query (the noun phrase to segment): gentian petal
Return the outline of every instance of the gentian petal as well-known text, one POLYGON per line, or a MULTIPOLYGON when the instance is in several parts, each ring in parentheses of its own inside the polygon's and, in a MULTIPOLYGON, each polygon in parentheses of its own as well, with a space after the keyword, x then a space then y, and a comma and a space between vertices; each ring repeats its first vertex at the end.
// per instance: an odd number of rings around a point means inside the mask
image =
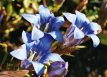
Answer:
POLYGON ((96 47, 98 46, 100 42, 99 38, 95 35, 93 34, 88 34, 90 35, 86 35, 88 36, 92 39, 93 43, 93 46, 96 47))
POLYGON ((31 35, 32 34, 31 36, 32 40, 37 40, 43 37, 44 35, 44 34, 41 30, 37 29, 34 25, 31 35))
POLYGON ((24 68, 28 68, 31 64, 31 63, 28 59, 24 59, 26 60, 21 61, 21 67, 24 68))
POLYGON ((73 24, 75 24, 76 18, 77 16, 75 14, 69 13, 63 13, 63 14, 67 19, 67 20, 73 24))
POLYGON ((45 33, 43 38, 40 39, 40 42, 37 46, 37 47, 39 51, 43 51, 43 53, 49 52, 47 51, 50 50, 53 39, 51 35, 50 37, 50 35, 45 33))
POLYGON ((24 19, 25 19, 32 24, 36 26, 38 26, 38 23, 40 23, 40 15, 38 14, 34 15, 30 14, 24 14, 22 15, 24 19))
POLYGON ((26 45, 25 44, 21 46, 22 47, 11 52, 10 53, 12 56, 20 60, 24 60, 28 58, 27 57, 26 45))
POLYGON ((54 62, 55 61, 59 61, 64 62, 64 61, 60 56, 59 54, 53 53, 48 53, 42 57, 40 61, 42 63, 48 63, 50 61, 54 62))
POLYGON ((77 39, 85 38, 84 37, 85 35, 84 34, 80 29, 75 26, 74 34, 74 38, 77 39))
POLYGON ((66 32, 64 36, 64 39, 68 39, 73 38, 75 27, 76 26, 71 25, 70 26, 66 32))
POLYGON ((41 20, 41 23, 44 24, 47 22, 51 14, 50 10, 45 6, 44 5, 40 5, 39 8, 39 12, 41 20))
POLYGON ((28 43, 31 42, 31 37, 30 33, 29 33, 25 31, 23 31, 22 34, 22 39, 24 43, 28 43))
POLYGON ((40 51, 37 51, 37 46, 39 45, 40 41, 41 40, 36 40, 29 43, 26 43, 26 49, 29 55, 30 49, 32 51, 33 49, 33 51, 38 53, 40 51))
POLYGON ((26 43, 26 48, 29 52, 30 51, 31 47, 32 49, 35 43, 35 41, 33 41, 29 43, 26 43))
POLYGON ((34 69, 37 75, 40 76, 43 74, 45 67, 44 69, 44 65, 38 62, 32 62, 34 69))
POLYGON ((82 13, 78 11, 75 11, 75 12, 77 16, 78 17, 82 19, 82 20, 87 22, 88 24, 90 22, 85 15, 85 14, 82 13))
POLYGON ((80 28, 87 25, 90 21, 89 21, 85 15, 85 14, 82 13, 78 11, 76 11, 77 18, 76 19, 75 25, 80 28))
POLYGON ((48 73, 49 77, 56 77, 56 76, 60 77, 64 77, 67 73, 67 69, 65 68, 66 64, 65 62, 64 62, 57 61, 53 62, 50 66, 48 73))
POLYGON ((54 31, 47 33, 50 34, 53 38, 59 42, 62 42, 63 41, 63 37, 62 33, 58 30, 54 31))
POLYGON ((88 27, 87 32, 88 30, 88 34, 97 34, 101 32, 101 26, 94 22, 90 22, 87 26, 88 27))
POLYGON ((51 28, 52 32, 54 30, 58 30, 64 23, 64 18, 60 16, 61 17, 56 17, 52 18, 51 22, 49 24, 52 29, 51 28))
POLYGON ((53 61, 55 62, 52 62, 51 67, 59 67, 63 68, 68 69, 68 62, 57 61, 53 61))
POLYGON ((65 69, 68 69, 68 62, 66 62, 65 65, 65 69))

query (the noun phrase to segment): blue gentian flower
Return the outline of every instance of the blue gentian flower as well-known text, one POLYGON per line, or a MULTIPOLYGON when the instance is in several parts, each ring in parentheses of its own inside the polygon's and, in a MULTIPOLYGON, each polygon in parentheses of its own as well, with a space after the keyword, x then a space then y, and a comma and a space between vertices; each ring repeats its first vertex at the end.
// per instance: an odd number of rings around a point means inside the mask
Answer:
POLYGON ((39 14, 34 14, 36 15, 30 14, 24 14, 22 15, 24 18, 25 19, 32 24, 41 30, 48 33, 49 34, 56 40, 60 42, 64 41, 63 40, 63 36, 60 30, 59 29, 64 23, 64 18, 60 16, 59 17, 55 17, 53 13, 45 6, 44 5, 40 5, 39 8, 39 14))
POLYGON ((56 61, 52 63, 48 69, 48 77, 63 77, 67 74, 68 68, 68 62, 65 63, 65 62, 56 61))
POLYGON ((68 21, 72 23, 69 30, 68 31, 65 35, 66 42, 67 41, 69 41, 65 43, 68 44, 76 45, 79 44, 82 39, 86 36, 90 37, 91 38, 93 42, 93 46, 96 47, 99 45, 100 41, 98 37, 95 35, 101 32, 101 28, 99 24, 98 26, 98 24, 94 22, 90 22, 85 15, 85 14, 82 13, 78 11, 76 11, 76 14, 67 13, 63 13, 63 14, 67 19, 68 21), (67 43, 70 42, 72 43, 67 43))
POLYGON ((79 44, 84 37, 84 33, 74 25, 71 25, 67 31, 64 36, 64 46, 74 46, 79 44))
POLYGON ((48 63, 50 61, 54 62, 55 61, 59 61, 64 62, 64 60, 60 57, 61 56, 55 53, 51 53, 51 46, 53 38, 52 37, 50 34, 44 33, 40 30, 38 29, 34 26, 32 31, 31 34, 24 31, 22 33, 22 39, 25 44, 23 44, 20 48, 15 50, 10 53, 12 56, 18 59, 23 61, 23 64, 20 65, 26 68, 27 68, 31 65, 33 65, 35 71, 38 76, 41 76, 43 73, 45 69, 45 68, 44 64, 48 63))

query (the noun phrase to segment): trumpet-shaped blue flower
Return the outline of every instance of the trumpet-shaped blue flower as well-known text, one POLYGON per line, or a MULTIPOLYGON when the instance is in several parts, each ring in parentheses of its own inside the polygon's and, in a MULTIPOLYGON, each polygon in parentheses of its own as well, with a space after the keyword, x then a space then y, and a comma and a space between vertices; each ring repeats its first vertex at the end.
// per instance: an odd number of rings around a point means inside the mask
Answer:
POLYGON ((64 77, 67 73, 68 69, 67 71, 68 67, 68 62, 65 63, 65 62, 56 61, 52 63, 48 70, 48 76, 51 77, 64 77))
POLYGON ((22 15, 24 18, 25 19, 32 24, 37 27, 39 27, 39 29, 45 32, 47 32, 55 39, 60 42, 61 42, 63 41, 63 37, 61 31, 60 33, 59 28, 62 27, 60 26, 64 24, 64 18, 60 16, 59 17, 55 17, 53 13, 45 6, 44 5, 40 5, 39 8, 39 14, 31 15, 33 14, 24 14, 22 15))
POLYGON ((25 44, 23 44, 20 48, 15 50, 10 53, 12 56, 18 59, 23 61, 24 62, 20 65, 23 67, 27 68, 31 65, 33 65, 35 71, 38 76, 41 76, 43 73, 45 69, 45 68, 44 64, 48 63, 50 61, 54 62, 55 61, 59 61, 64 62, 64 60, 60 57, 61 56, 55 53, 51 53, 51 46, 53 38, 52 37, 50 34, 44 33, 38 29, 34 26, 32 31, 31 34, 24 31, 22 33, 22 39, 25 44))
POLYGON ((85 15, 85 14, 82 13, 78 11, 76 11, 76 14, 67 13, 63 13, 63 14, 67 19, 68 21, 72 23, 71 27, 70 28, 66 34, 65 35, 65 40, 67 40, 66 45, 67 43, 68 45, 68 40, 70 43, 69 44, 71 44, 75 45, 79 44, 79 42, 85 37, 83 36, 87 36, 91 38, 93 42, 93 46, 95 47, 99 45, 100 42, 98 37, 95 35, 101 32, 101 28, 99 24, 98 26, 98 24, 94 22, 90 22, 85 15), (75 42, 76 41, 78 42, 75 42))
POLYGON ((74 46, 79 44, 80 42, 84 37, 84 33, 74 25, 71 25, 69 29, 67 31, 64 36, 64 45, 67 46, 74 46))

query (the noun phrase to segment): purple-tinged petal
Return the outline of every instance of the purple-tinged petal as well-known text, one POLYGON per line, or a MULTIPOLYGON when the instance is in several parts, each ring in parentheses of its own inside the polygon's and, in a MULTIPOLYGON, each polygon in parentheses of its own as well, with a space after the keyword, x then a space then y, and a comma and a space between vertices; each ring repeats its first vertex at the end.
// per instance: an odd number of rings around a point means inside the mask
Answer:
POLYGON ((73 24, 75 24, 76 18, 77 16, 75 14, 69 13, 63 13, 63 14, 67 19, 67 20, 73 24))
POLYGON ((77 18, 76 19, 75 25, 79 28, 81 28, 85 26, 89 23, 90 23, 90 22, 85 15, 85 14, 82 13, 78 11, 76 11, 77 18))
POLYGON ((31 34, 25 31, 23 31, 22 34, 22 39, 24 43, 28 43, 32 41, 31 38, 31 34))
POLYGON ((86 35, 88 36, 92 39, 93 43, 93 47, 97 47, 98 46, 100 42, 99 38, 95 35, 93 34, 88 34, 90 35, 86 35))
POLYGON ((62 44, 65 46, 69 46, 67 47, 71 46, 74 46, 80 44, 80 43, 82 39, 83 38, 79 39, 69 38, 71 39, 65 39, 64 43, 62 44))
POLYGON ((24 59, 26 60, 21 61, 21 67, 24 68, 30 68, 28 67, 32 64, 31 63, 28 59, 24 59))
POLYGON ((63 45, 67 46, 71 46, 79 44, 82 39, 84 38, 85 34, 78 28, 74 25, 72 24, 67 31, 64 36, 64 44, 63 45))
POLYGON ((38 62, 32 62, 34 69, 37 75, 40 76, 43 74, 45 68, 44 65, 38 62))
POLYGON ((76 26, 71 25, 66 32, 64 36, 65 39, 68 39, 73 38, 75 27, 76 26))
POLYGON ((101 26, 94 22, 90 22, 87 26, 88 27, 87 32, 88 30, 88 34, 97 34, 101 32, 101 26))
POLYGON ((40 62, 45 64, 49 62, 50 61, 54 62, 55 61, 59 61, 64 62, 64 61, 60 56, 59 54, 53 53, 48 53, 42 57, 40 61, 40 62))
POLYGON ((53 38, 59 42, 62 42, 63 41, 63 37, 62 33, 58 30, 54 31, 47 33, 50 34, 53 38))
POLYGON ((79 39, 84 38, 85 35, 84 34, 80 29, 75 26, 74 35, 74 39, 79 39))
POLYGON ((24 19, 25 19, 32 24, 36 26, 38 26, 38 25, 40 22, 40 15, 38 14, 34 15, 30 14, 24 14, 22 15, 24 19))
POLYGON ((59 30, 59 29, 64 23, 64 18, 60 16, 61 17, 56 17, 52 18, 49 24, 51 28, 51 31, 55 30, 59 30))
POLYGON ((48 70, 48 73, 49 77, 64 77, 67 73, 68 69, 65 68, 66 65, 68 65, 64 62, 56 61, 54 62, 50 65, 50 66, 48 70))
POLYGON ((37 40, 43 37, 44 35, 44 34, 41 30, 37 29, 34 25, 31 35, 32 33, 31 38, 33 40, 37 40))
POLYGON ((59 61, 56 61, 52 62, 51 66, 56 68, 57 67, 68 69, 68 62, 59 61))
POLYGON ((18 49, 15 50, 9 53, 12 55, 12 56, 20 60, 24 60, 28 58, 27 57, 26 45, 25 44, 23 45, 18 49))
POLYGON ((65 65, 65 69, 68 69, 68 62, 66 62, 65 65))

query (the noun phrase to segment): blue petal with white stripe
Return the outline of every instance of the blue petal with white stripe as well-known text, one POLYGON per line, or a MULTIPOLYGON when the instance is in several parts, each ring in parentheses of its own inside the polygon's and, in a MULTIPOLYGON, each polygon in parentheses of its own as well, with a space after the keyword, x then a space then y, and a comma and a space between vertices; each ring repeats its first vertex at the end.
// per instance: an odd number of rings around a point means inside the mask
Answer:
POLYGON ((33 28, 31 35, 31 39, 33 40, 37 40, 43 37, 44 35, 44 34, 41 30, 37 29, 34 25, 33 28))
POLYGON ((41 76, 43 73, 45 68, 43 64, 38 62, 34 62, 32 61, 33 66, 35 71, 38 76, 41 76))
POLYGON ((101 26, 94 22, 90 22, 87 26, 88 27, 87 32, 88 30, 88 34, 97 34, 101 32, 101 26))
POLYGON ((93 34, 89 34, 91 35, 86 35, 88 36, 92 39, 93 43, 93 46, 96 47, 98 46, 100 42, 99 38, 95 35, 93 34))
POLYGON ((22 34, 22 39, 24 43, 28 43, 32 41, 31 38, 31 34, 25 31, 23 31, 22 34))
POLYGON ((53 38, 59 42, 62 42, 63 41, 63 37, 62 33, 58 30, 54 31, 47 33, 50 34, 53 38))
POLYGON ((51 35, 47 34, 44 34, 44 37, 40 39, 40 41, 36 48, 40 51, 44 53, 46 53, 50 50, 53 39, 51 35))
POLYGON ((77 16, 75 14, 67 13, 63 13, 63 14, 67 19, 67 20, 73 24, 75 24, 75 23, 77 16))
POLYGON ((75 26, 74 34, 74 38, 77 39, 79 39, 84 38, 85 34, 78 28, 75 26))
POLYGON ((42 24, 44 24, 48 21, 51 14, 50 10, 45 6, 44 5, 40 5, 39 8, 40 19, 42 24))
POLYGON ((24 19, 25 19, 32 24, 36 26, 38 26, 38 23, 40 23, 40 15, 38 14, 35 15, 31 14, 24 14, 22 15, 24 19))
POLYGON ((49 53, 45 54, 41 59, 40 62, 45 64, 49 62, 50 61, 54 62, 55 61, 59 61, 64 62, 64 61, 60 56, 59 54, 55 53, 49 53))
POLYGON ((20 60, 24 60, 27 59, 27 55, 26 46, 24 43, 20 48, 15 50, 9 53, 12 55, 12 56, 20 60))
POLYGON ((64 18, 60 16, 61 17, 53 17, 49 23, 51 30, 51 31, 55 30, 59 30, 59 29, 64 23, 64 18))
POLYGON ((90 22, 85 15, 85 14, 82 13, 78 11, 76 11, 76 16, 77 16, 75 24, 78 28, 81 28, 85 26, 90 23, 90 22))

